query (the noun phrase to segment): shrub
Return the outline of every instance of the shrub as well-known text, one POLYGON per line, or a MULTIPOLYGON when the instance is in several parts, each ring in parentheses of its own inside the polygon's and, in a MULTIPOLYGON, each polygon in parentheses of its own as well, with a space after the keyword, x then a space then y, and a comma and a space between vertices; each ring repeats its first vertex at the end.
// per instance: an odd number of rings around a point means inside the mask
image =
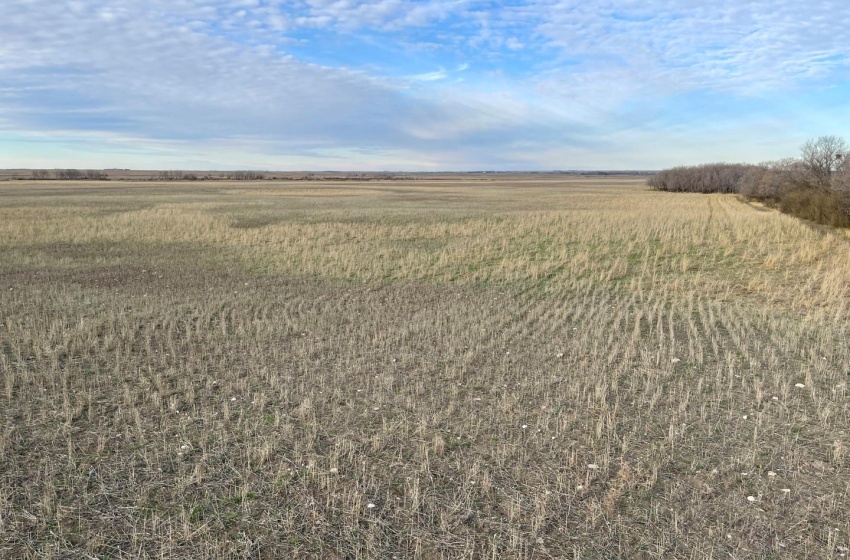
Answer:
POLYGON ((779 202, 779 209, 783 212, 800 218, 835 227, 850 227, 850 200, 834 192, 817 188, 804 188, 791 191, 782 196, 779 202))

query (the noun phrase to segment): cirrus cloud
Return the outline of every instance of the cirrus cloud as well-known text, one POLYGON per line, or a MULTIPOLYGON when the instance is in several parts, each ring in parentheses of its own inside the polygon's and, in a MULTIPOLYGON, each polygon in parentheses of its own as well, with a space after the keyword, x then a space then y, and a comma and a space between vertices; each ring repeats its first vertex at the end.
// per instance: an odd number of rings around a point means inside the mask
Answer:
POLYGON ((284 0, 76 0, 65 3, 42 0, 13 0, 0 4, 0 130, 0 166, 78 166, 223 167, 378 169, 650 168, 713 157, 732 160, 753 160, 788 155, 805 136, 834 132, 834 114, 849 109, 850 76, 850 14, 827 0, 815 0, 805 5, 780 0, 766 5, 720 0, 709 5, 689 0, 528 0, 524 1, 284 0))

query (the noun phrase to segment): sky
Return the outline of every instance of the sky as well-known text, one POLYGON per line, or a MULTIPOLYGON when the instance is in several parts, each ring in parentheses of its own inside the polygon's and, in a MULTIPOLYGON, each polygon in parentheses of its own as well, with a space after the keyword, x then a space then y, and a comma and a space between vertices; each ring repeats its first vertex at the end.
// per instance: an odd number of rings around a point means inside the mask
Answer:
POLYGON ((506 0, 1 0, 0 5, 0 168, 265 169, 269 170, 430 171, 598 169, 649 169, 717 161, 756 162, 797 155, 805 139, 830 134, 850 138, 850 9, 844 0, 506 0))

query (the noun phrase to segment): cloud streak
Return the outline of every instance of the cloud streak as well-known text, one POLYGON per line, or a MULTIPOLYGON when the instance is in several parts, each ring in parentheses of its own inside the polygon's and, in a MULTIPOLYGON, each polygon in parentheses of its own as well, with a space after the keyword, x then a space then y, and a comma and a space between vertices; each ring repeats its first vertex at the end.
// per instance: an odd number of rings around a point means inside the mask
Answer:
POLYGON ((0 166, 35 165, 123 166, 127 160, 137 166, 377 169, 650 168, 682 161, 701 161, 707 151, 731 160, 783 156, 808 135, 843 131, 811 130, 811 123, 829 123, 828 114, 847 109, 850 90, 850 13, 825 0, 801 4, 779 0, 768 6, 720 0, 709 5, 689 0, 602 1, 544 0, 523 1, 284 0, 75 0, 64 4, 45 0, 11 0, 0 7, 0 141, 10 148, 0 154, 0 166), (740 132, 747 127, 773 135, 767 141, 740 132), (699 140, 690 151, 681 149, 683 135, 699 140), (705 150, 706 142, 719 142, 725 149, 705 150))

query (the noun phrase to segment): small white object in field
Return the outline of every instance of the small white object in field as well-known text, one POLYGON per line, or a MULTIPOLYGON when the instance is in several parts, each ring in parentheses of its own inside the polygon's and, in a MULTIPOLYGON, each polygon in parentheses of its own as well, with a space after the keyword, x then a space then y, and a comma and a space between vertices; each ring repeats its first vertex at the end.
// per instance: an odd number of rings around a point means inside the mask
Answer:
POLYGON ((332 468, 330 468, 329 472, 332 474, 337 474, 339 472, 338 468, 334 467, 332 468))
POLYGON ((521 427, 523 430, 528 428, 528 425, 527 424, 523 424, 521 427))
POLYGON ((682 360, 678 358, 672 358, 671 362, 674 363, 678 363, 682 360))
POLYGON ((557 359, 558 358, 562 358, 564 355, 564 353, 562 352, 560 352, 556 354, 557 359))
POLYGON ((783 488, 781 491, 786 494, 790 493, 791 490, 787 488, 783 488))
POLYGON ((776 396, 773 396, 772 399, 773 401, 777 401, 780 399, 776 396))
POLYGON ((536 541, 538 545, 539 544, 544 544, 544 539, 542 537, 538 537, 536 541))
POLYGON ((370 502, 370 503, 367 504, 367 508, 370 509, 372 509, 376 507, 376 505, 375 504, 370 502))
POLYGON ((773 471, 768 471, 767 475, 769 476, 767 477, 773 477, 777 476, 777 473, 773 471))
POLYGON ((747 496, 747 500, 750 502, 755 502, 756 500, 757 499, 753 496, 747 496))
POLYGON ((805 384, 801 383, 796 383, 795 386, 797 388, 805 388, 805 384))
POLYGON ((582 485, 577 485, 575 489, 580 491, 584 489, 584 486, 582 485))
POLYGON ((237 400, 236 397, 232 397, 231 400, 233 402, 235 402, 237 400))
POLYGON ((587 469, 596 470, 600 468, 599 465, 595 464, 589 464, 587 469))
POLYGON ((748 415, 743 415, 743 419, 746 420, 748 419, 748 415))

